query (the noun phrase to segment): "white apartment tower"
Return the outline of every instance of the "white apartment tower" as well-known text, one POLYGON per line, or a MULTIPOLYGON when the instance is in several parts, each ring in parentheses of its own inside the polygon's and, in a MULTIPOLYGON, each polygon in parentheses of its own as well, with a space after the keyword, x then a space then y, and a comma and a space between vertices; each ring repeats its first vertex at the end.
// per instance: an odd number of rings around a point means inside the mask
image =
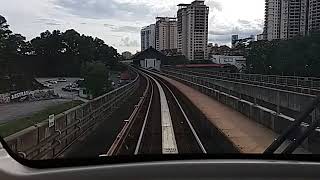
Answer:
POLYGON ((268 40, 281 39, 291 39, 296 36, 300 35, 303 36, 307 34, 313 30, 320 30, 320 0, 265 0, 265 16, 264 35, 264 39, 268 40))
POLYGON ((303 36, 306 35, 307 29, 307 22, 308 0, 282 0, 281 9, 281 19, 280 24, 281 22, 280 29, 280 39, 291 39, 296 36, 299 35, 303 36))
POLYGON ((155 34, 156 50, 160 51, 164 50, 173 49, 177 49, 177 19, 172 17, 157 17, 156 20, 155 30, 155 34))
POLYGON ((266 0, 265 3, 265 22, 264 31, 265 39, 269 40, 278 39, 280 38, 280 24, 281 4, 281 0, 266 0))
POLYGON ((151 24, 151 25, 144 27, 141 29, 141 51, 145 51, 144 50, 149 48, 150 47, 156 48, 154 47, 156 47, 155 40, 155 24, 151 24))
POLYGON ((178 4, 179 9, 177 13, 178 23, 178 51, 185 55, 187 59, 192 60, 201 60, 208 59, 207 54, 208 30, 208 21, 209 7, 204 4, 204 0, 197 0, 189 4, 178 4))
POLYGON ((315 31, 319 31, 320 29, 320 0, 309 0, 309 5, 308 22, 308 28, 309 32, 315 31))

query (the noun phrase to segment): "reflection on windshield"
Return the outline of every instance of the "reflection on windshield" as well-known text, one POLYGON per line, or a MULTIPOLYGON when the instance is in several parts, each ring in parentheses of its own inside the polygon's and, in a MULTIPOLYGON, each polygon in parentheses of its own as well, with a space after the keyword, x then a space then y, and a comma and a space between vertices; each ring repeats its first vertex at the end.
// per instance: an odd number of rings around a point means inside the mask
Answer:
POLYGON ((227 2, 183 1, 166 2, 161 5, 155 3, 154 7, 136 2, 129 4, 110 1, 112 9, 104 9, 110 6, 99 0, 94 2, 84 10, 65 1, 38 3, 47 7, 55 6, 56 17, 52 18, 53 9, 48 10, 41 19, 30 14, 30 22, 20 22, 11 8, 13 1, 0 7, 4 14, 0 15, 0 134, 14 153, 26 159, 87 158, 95 158, 107 156, 189 154, 197 155, 218 154, 280 154, 318 154, 320 132, 318 126, 319 110, 320 76, 319 72, 320 64, 320 5, 317 1, 309 0, 298 2, 289 1, 283 2, 258 0, 256 4, 240 1, 227 2), (242 15, 232 16, 234 7, 245 10, 242 15), (157 15, 149 10, 153 8, 158 11, 157 15))

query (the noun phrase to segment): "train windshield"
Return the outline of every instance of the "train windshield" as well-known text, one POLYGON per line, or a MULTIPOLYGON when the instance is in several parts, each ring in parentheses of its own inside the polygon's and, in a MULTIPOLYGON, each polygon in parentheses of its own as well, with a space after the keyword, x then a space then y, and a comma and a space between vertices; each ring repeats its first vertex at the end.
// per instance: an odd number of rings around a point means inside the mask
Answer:
POLYGON ((3 146, 12 156, 29 160, 98 159, 122 158, 126 162, 136 157, 173 158, 222 158, 232 155, 239 158, 246 157, 240 155, 264 155, 269 154, 268 158, 287 157, 292 154, 305 155, 318 154, 320 145, 319 113, 320 73, 320 3, 315 0, 287 1, 267 0, 165 0, 160 2, 156 0, 91 0, 34 0, 26 2, 12 0, 1 3, 0 10, 0 135, 3 146))

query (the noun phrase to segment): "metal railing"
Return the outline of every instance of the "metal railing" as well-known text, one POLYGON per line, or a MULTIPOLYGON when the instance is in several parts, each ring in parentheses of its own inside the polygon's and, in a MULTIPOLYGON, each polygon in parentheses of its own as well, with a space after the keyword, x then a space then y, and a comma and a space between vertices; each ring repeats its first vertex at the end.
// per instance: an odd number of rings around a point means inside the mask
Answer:
MULTIPOLYGON (((192 69, 192 71, 203 73, 209 75, 225 78, 231 78, 233 79, 257 82, 271 84, 276 84, 280 85, 298 87, 312 89, 320 89, 320 78, 312 77, 287 76, 271 75, 254 74, 236 73, 228 73, 224 72, 212 71, 200 69, 192 69)), ((168 66, 165 68, 174 68, 168 66)), ((185 67, 184 70, 188 70, 185 67)))
MULTIPOLYGON (((266 87, 260 87, 256 85, 248 84, 237 82, 232 82, 224 80, 215 81, 210 78, 192 75, 176 70, 175 71, 164 68, 162 70, 162 74, 186 84, 209 96, 210 96, 242 113, 252 119, 278 133, 281 133, 295 121, 295 117, 283 114, 280 110, 281 105, 279 102, 281 97, 287 97, 292 96, 292 98, 287 100, 287 104, 293 103, 293 105, 288 105, 287 108, 291 108, 299 113, 306 108, 302 105, 315 100, 316 96, 292 92, 266 87), (272 102, 276 104, 275 108, 266 107, 262 104, 259 104, 259 100, 264 94, 264 89, 271 93, 270 97, 274 97, 279 100, 272 102), (251 94, 250 93, 242 94, 247 91, 252 91, 252 96, 254 93, 254 97, 245 97, 251 94), (298 102, 292 102, 297 99, 301 99, 301 104, 294 104, 298 102), (229 87, 220 82, 231 83, 229 87), (240 86, 236 85, 241 85, 244 89, 241 90, 240 86), (234 83, 234 87, 232 87, 232 83, 234 83), (280 92, 284 95, 279 95, 280 92), (299 109, 295 107, 300 106, 299 109)), ((317 114, 319 114, 319 107, 314 107, 303 120, 299 123, 299 127, 303 129, 308 129, 309 125, 316 121, 317 114), (305 121, 310 117, 310 121, 305 121)), ((320 138, 320 127, 313 127, 317 133, 313 134, 313 141, 320 138)), ((320 146, 320 145, 312 143, 305 145, 307 146, 320 146)))

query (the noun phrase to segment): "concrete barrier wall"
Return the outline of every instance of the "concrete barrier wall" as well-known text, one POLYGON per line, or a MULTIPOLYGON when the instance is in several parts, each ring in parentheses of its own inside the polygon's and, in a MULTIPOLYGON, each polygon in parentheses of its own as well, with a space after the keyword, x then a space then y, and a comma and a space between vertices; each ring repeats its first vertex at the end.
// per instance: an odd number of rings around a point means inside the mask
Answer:
MULTIPOLYGON (((294 118, 282 113, 277 112, 277 110, 270 109, 253 102, 248 101, 240 97, 243 96, 248 96, 253 98, 251 99, 261 99, 271 103, 275 103, 284 107, 300 112, 307 103, 315 97, 313 96, 290 92, 269 88, 257 87, 240 83, 240 84, 235 83, 233 87, 230 82, 213 81, 202 77, 197 77, 175 71, 169 71, 165 69, 163 75, 170 77, 192 87, 224 104, 229 106, 245 115, 251 119, 271 129, 279 134, 295 120, 294 118), (238 96, 230 95, 234 90, 238 96)), ((305 140, 302 146, 310 151, 314 153, 320 153, 320 128, 318 127, 309 138, 305 140)), ((316 119, 316 115, 319 115, 319 108, 312 113, 312 119, 316 119)), ((303 131, 308 126, 307 122, 301 126, 300 131, 303 131)))
MULTIPOLYGON (((316 97, 315 95, 306 94, 295 92, 278 89, 267 87, 238 82, 218 79, 214 78, 210 78, 193 75, 177 71, 165 70, 165 72, 171 73, 175 73, 187 80, 194 82, 205 85, 228 94, 236 95, 238 98, 247 100, 256 104, 259 102, 265 106, 265 104, 269 104, 268 108, 269 108, 279 113, 294 117, 301 111, 302 111, 306 104, 316 97)), ((317 108, 315 112, 319 112, 320 108, 317 108)), ((314 115, 312 121, 315 117, 314 115)))
POLYGON ((185 73, 191 75, 199 76, 204 77, 208 77, 214 79, 225 80, 234 82, 238 82, 267 87, 279 89, 296 92, 306 94, 310 94, 315 95, 320 94, 320 86, 317 86, 320 84, 320 79, 316 79, 319 81, 314 81, 306 80, 302 77, 295 77, 295 79, 290 79, 293 77, 279 76, 261 75, 239 74, 226 73, 218 72, 214 72, 210 71, 210 72, 197 69, 195 70, 190 70, 182 68, 167 67, 167 69, 171 70, 185 73))
MULTIPOLYGON (((289 76, 269 75, 255 74, 235 73, 228 73, 216 71, 212 71, 200 69, 197 69, 194 71, 204 73, 222 78, 230 78, 240 80, 250 80, 250 81, 266 83, 270 84, 279 84, 289 86, 303 87, 308 88, 312 88, 319 89, 320 87, 320 78, 313 77, 309 77, 289 76)), ((171 68, 173 67, 168 67, 171 68)))
POLYGON ((84 137, 101 122, 108 118, 115 109, 136 91, 139 85, 139 77, 137 76, 132 82, 95 99, 87 103, 78 106, 55 116, 55 125, 49 128, 48 120, 42 122, 7 137, 5 139, 11 149, 22 157, 35 160, 38 159, 49 159, 54 158, 62 154, 67 149, 80 137, 84 137))

